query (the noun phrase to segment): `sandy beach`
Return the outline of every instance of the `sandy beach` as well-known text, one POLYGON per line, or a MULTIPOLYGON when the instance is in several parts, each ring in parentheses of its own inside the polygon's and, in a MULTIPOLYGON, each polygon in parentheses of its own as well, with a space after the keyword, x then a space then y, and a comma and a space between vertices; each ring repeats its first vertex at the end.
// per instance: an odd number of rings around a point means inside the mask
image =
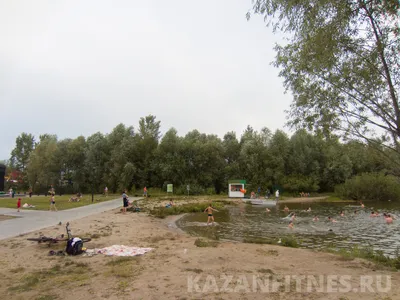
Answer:
POLYGON ((53 236, 65 233, 64 225, 55 225, 35 233, 0 241, 0 293, 3 299, 210 299, 350 299, 400 299, 400 274, 359 259, 349 260, 336 255, 308 250, 269 245, 248 244, 231 242, 220 242, 214 247, 199 247, 194 244, 199 237, 189 236, 174 226, 175 216, 164 219, 157 219, 144 213, 133 213, 121 214, 118 209, 102 213, 71 222, 70 226, 73 234, 80 237, 92 235, 94 238, 83 246, 90 249, 118 245, 155 248, 140 257, 128 258, 111 257, 100 254, 92 256, 48 256, 49 250, 64 250, 63 245, 50 247, 25 240, 29 237, 35 237, 41 234, 53 236), (340 293, 336 284, 331 293, 324 284, 322 290, 312 289, 308 292, 306 280, 300 281, 298 288, 294 279, 284 286, 285 278, 296 275, 323 279, 327 280, 328 276, 348 276, 348 287, 351 292, 340 293), (378 293, 375 280, 382 277, 382 287, 386 286, 387 275, 391 277, 391 288, 385 293, 378 293), (373 279, 372 290, 363 291, 362 276, 369 276, 373 279), (253 279, 278 284, 276 288, 254 285, 253 279))

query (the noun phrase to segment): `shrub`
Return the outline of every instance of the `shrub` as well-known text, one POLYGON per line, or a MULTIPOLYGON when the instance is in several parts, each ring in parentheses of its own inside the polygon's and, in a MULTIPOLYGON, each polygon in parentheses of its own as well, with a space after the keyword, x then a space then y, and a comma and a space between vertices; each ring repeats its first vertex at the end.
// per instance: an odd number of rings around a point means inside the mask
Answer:
POLYGON ((376 200, 380 201, 387 200, 400 200, 400 182, 399 178, 391 175, 387 175, 380 173, 365 173, 360 175, 355 176, 349 179, 343 184, 339 185, 335 187, 335 193, 342 198, 346 199, 361 200, 376 200))

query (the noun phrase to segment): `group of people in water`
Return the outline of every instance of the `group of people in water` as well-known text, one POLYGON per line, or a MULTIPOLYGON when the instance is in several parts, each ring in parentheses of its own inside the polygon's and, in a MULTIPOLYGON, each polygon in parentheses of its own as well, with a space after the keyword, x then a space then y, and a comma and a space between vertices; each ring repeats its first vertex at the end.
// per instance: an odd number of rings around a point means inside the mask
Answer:
MULTIPOLYGON (((296 214, 292 211, 285 219, 289 219, 289 223, 288 227, 291 229, 295 228, 294 227, 294 222, 296 218, 296 214)), ((393 223, 393 220, 396 219, 395 217, 385 212, 385 213, 382 214, 387 224, 389 224, 393 223)), ((371 211, 370 217, 377 217, 381 216, 378 212, 374 211, 371 211)), ((339 222, 332 217, 332 216, 328 216, 327 221, 334 223, 339 222)), ((318 215, 314 215, 313 219, 313 223, 319 221, 319 219, 318 215)), ((345 215, 343 210, 341 210, 339 214, 340 217, 344 217, 344 215, 345 215)), ((282 210, 285 212, 289 212, 289 208, 285 205, 284 209, 282 210)), ((308 209, 305 209, 304 212, 312 212, 311 207, 308 207, 308 209)), ((360 204, 361 208, 365 208, 364 204, 361 201, 360 204)), ((270 208, 265 208, 267 213, 271 212, 270 208)), ((355 215, 359 212, 356 210, 354 210, 354 215, 355 215)))

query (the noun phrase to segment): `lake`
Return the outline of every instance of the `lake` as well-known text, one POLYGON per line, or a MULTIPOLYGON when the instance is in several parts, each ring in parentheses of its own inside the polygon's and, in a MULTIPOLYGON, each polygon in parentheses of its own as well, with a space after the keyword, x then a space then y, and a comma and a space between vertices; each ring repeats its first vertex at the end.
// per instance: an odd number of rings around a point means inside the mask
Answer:
POLYGON ((213 226, 206 226, 207 214, 203 213, 188 214, 177 221, 178 227, 193 235, 202 236, 213 239, 242 241, 255 239, 276 242, 283 237, 290 236, 295 238, 303 248, 312 248, 316 249, 327 248, 348 248, 355 245, 361 246, 371 246, 375 250, 381 250, 387 255, 393 257, 400 244, 400 203, 390 202, 367 202, 364 209, 353 203, 288 203, 289 212, 283 212, 285 204, 279 204, 271 208, 271 212, 267 213, 265 207, 246 204, 242 204, 235 206, 228 206, 218 212, 213 213, 217 224, 213 226), (398 217, 391 225, 386 223, 382 215, 383 211, 398 217), (285 217, 291 212, 295 212, 296 216, 293 229, 288 228, 289 219, 285 217), (369 217, 372 210, 380 212, 380 217, 369 217), (338 222, 336 224, 328 221, 329 215, 338 222), (319 221, 312 221, 315 215, 319 216, 319 221), (304 211, 311 205, 312 212, 304 211), (344 210, 344 217, 340 216, 340 210, 344 210))

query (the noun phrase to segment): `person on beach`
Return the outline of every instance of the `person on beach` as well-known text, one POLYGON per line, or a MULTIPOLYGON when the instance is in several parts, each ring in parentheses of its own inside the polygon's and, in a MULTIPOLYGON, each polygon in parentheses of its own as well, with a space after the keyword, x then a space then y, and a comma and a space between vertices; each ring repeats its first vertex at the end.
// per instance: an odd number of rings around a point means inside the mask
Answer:
POLYGON ((58 211, 57 210, 55 203, 55 194, 51 194, 50 202, 50 206, 49 210, 52 211, 54 207, 54 211, 58 211))
POLYGON ((18 198, 17 202, 17 206, 18 212, 20 212, 21 202, 21 198, 18 198))
POLYGON ((317 215, 315 215, 313 219, 314 222, 319 221, 319 219, 317 215))
POLYGON ((108 194, 108 189, 107 185, 104 189, 104 194, 107 198, 108 194))
POLYGON ((166 209, 167 208, 174 206, 174 204, 173 200, 169 200, 171 201, 166 205, 166 209))
POLYGON ((128 206, 129 206, 129 198, 127 194, 125 193, 128 191, 124 190, 122 195, 123 201, 123 206, 122 213, 125 214, 128 206))
POLYGON ((145 186, 143 190, 143 196, 147 198, 147 187, 145 186))
POLYGON ((214 211, 218 212, 218 210, 214 209, 212 206, 212 204, 208 204, 210 205, 203 211, 208 213, 208 217, 207 226, 212 220, 212 225, 214 225, 214 221, 213 212, 214 211))

